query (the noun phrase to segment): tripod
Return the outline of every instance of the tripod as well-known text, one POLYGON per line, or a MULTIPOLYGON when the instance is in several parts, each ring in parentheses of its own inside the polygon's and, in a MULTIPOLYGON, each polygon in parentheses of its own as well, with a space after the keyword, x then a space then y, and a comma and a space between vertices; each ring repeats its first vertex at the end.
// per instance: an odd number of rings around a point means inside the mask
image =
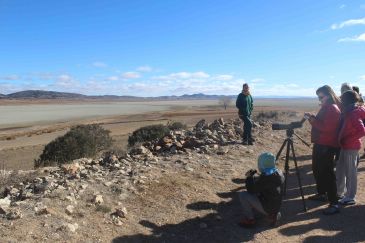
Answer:
POLYGON ((306 203, 304 197, 302 185, 300 176, 297 164, 297 161, 294 149, 293 136, 294 135, 298 138, 306 145, 309 147, 311 146, 300 137, 294 131, 294 129, 287 129, 286 132, 287 137, 284 141, 279 151, 276 156, 276 160, 278 160, 281 153, 285 146, 286 145, 287 150, 286 148, 285 167, 285 178, 283 191, 283 195, 285 195, 286 197, 287 181, 289 170, 289 164, 290 150, 292 153, 292 157, 294 161, 295 168, 301 195, 304 209, 305 213, 307 210, 306 203))

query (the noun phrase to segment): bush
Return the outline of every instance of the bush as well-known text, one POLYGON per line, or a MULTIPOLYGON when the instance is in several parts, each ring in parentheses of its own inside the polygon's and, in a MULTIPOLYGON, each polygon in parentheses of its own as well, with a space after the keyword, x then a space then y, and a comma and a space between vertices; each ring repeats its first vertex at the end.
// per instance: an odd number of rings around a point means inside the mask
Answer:
POLYGON ((180 122, 172 122, 170 125, 170 123, 167 125, 170 130, 180 130, 185 129, 187 128, 186 124, 184 124, 180 122))
POLYGON ((156 125, 153 125, 142 127, 133 132, 131 136, 129 136, 128 140, 128 144, 131 146, 136 145, 134 144, 139 143, 148 142, 157 139, 159 139, 164 136, 170 132, 170 130, 167 126, 160 124, 156 125))
POLYGON ((276 111, 269 111, 265 112, 260 112, 256 115, 256 119, 259 120, 260 120, 277 119, 279 115, 280 114, 276 111))
POLYGON ((111 146, 112 140, 109 135, 110 131, 106 130, 99 125, 94 124, 92 125, 79 125, 71 128, 71 130, 64 135, 57 138, 45 146, 43 152, 38 160, 35 160, 35 167, 46 166, 57 164, 62 164, 79 158, 86 157, 93 157, 99 152, 111 146))

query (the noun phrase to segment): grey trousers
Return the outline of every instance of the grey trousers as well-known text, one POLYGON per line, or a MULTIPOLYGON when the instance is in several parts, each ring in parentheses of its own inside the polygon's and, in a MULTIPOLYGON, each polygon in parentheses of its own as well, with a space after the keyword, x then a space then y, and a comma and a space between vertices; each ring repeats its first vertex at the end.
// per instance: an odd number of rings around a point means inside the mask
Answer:
POLYGON ((255 194, 251 194, 246 191, 244 191, 239 193, 239 198, 242 206, 243 212, 244 217, 247 219, 254 219, 254 210, 266 216, 267 214, 263 208, 263 207, 260 201, 256 195, 255 194))
POLYGON ((337 192, 338 196, 344 196, 348 199, 355 199, 357 188, 357 164, 358 150, 347 150, 341 149, 339 159, 336 166, 337 192))

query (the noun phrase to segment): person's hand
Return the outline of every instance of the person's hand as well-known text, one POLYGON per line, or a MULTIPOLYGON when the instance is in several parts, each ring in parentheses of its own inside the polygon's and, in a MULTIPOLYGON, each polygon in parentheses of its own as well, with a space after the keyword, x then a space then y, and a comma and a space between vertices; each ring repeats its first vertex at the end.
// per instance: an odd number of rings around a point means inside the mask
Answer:
POLYGON ((309 112, 305 112, 304 114, 304 118, 308 120, 308 121, 312 121, 315 116, 315 115, 309 112))
POLYGON ((250 177, 254 175, 256 172, 257 174, 257 170, 253 169, 249 169, 251 170, 248 170, 245 174, 246 177, 250 177))

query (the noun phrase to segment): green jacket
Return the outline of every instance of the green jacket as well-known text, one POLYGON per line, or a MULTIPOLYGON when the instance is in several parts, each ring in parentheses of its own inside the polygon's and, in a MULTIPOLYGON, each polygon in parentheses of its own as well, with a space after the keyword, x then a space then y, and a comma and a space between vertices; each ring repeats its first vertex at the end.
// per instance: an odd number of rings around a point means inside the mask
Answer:
POLYGON ((242 116, 250 116, 252 112, 253 108, 253 100, 251 95, 245 95, 242 93, 240 93, 237 98, 236 102, 236 106, 239 110, 239 115, 242 116))

